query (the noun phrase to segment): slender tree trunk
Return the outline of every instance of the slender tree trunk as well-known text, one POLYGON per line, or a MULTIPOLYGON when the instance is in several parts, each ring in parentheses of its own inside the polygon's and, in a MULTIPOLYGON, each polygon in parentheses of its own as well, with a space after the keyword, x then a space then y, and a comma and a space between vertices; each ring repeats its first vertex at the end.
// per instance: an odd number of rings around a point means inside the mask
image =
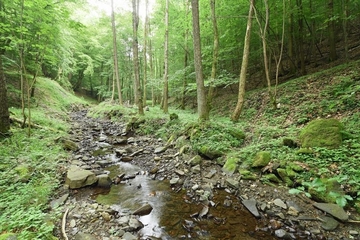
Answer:
POLYGON ((140 81, 139 61, 138 44, 138 37, 139 13, 139 0, 132 0, 133 8, 133 53, 134 73, 134 90, 135 104, 137 104, 138 108, 138 112, 140 115, 144 115, 144 113, 141 96, 142 97, 140 81))
POLYGON ((115 0, 111 0, 111 7, 112 11, 111 16, 112 27, 113 39, 113 51, 114 69, 115 76, 118 92, 118 94, 119 104, 123 104, 121 89, 121 85, 120 82, 118 65, 117 48, 116 31, 115 16, 114 9, 114 5, 113 1, 115 0))
POLYGON ((216 0, 210 0, 211 14, 214 38, 213 36, 213 54, 212 67, 210 81, 209 89, 207 99, 207 110, 209 111, 209 115, 212 107, 212 102, 215 92, 214 81, 215 83, 217 68, 218 61, 219 45, 219 37, 217 24, 216 13, 216 0))
POLYGON ((238 99, 237 104, 233 113, 232 112, 231 120, 234 122, 238 121, 240 115, 244 104, 245 98, 245 94, 246 76, 248 63, 250 48, 250 41, 252 24, 252 20, 255 0, 250 0, 249 14, 248 15, 247 26, 244 43, 243 57, 242 61, 240 74, 239 81, 239 86, 238 99))
POLYGON ((147 101, 147 63, 147 50, 148 32, 149 19, 148 16, 148 0, 146 0, 145 3, 146 7, 145 5, 146 11, 145 10, 146 17, 145 15, 144 32, 144 38, 143 55, 144 59, 143 70, 144 74, 143 79, 143 106, 145 106, 147 105, 146 101, 147 101))
POLYGON ((2 49, 0 52, 0 138, 4 136, 6 136, 10 129, 10 124, 8 106, 7 94, 6 83, 3 67, 2 59, 2 55, 6 52, 2 49))
POLYGON ((300 63, 300 69, 301 75, 305 75, 306 74, 305 61, 304 41, 303 39, 304 33, 304 22, 303 5, 302 0, 297 0, 298 14, 298 23, 299 27, 298 38, 297 37, 298 43, 298 52, 300 63))
POLYGON ((333 0, 328 0, 328 29, 329 47, 330 52, 329 59, 331 61, 333 61, 337 59, 336 47, 335 26, 335 21, 332 19, 334 15, 334 4, 333 0))
POLYGON ((349 12, 348 8, 349 0, 342 0, 343 8, 343 19, 342 23, 344 39, 344 44, 345 58, 348 63, 349 60, 349 55, 348 50, 349 52, 348 45, 348 10, 349 12))
MULTIPOLYGON (((288 53, 289 57, 290 73, 295 73, 296 71, 297 67, 295 63, 297 60, 296 53, 295 55, 294 32, 294 16, 293 11, 290 11, 289 16, 289 28, 287 32, 288 32, 288 53)), ((291 10, 292 5, 291 2, 293 0, 289 0, 289 5, 291 10)))
POLYGON ((169 4, 169 0, 166 0, 165 3, 166 3, 165 10, 165 32, 164 51, 164 74, 163 78, 164 78, 163 98, 163 109, 164 113, 168 113, 168 54, 169 36, 168 32, 169 22, 169 10, 168 12, 169 4))
MULTIPOLYGON (((188 58, 189 54, 188 43, 189 30, 187 27, 184 34, 184 69, 186 69, 188 65, 188 58)), ((181 109, 185 109, 185 96, 187 84, 187 75, 186 71, 184 71, 182 88, 181 105, 181 109)), ((189 12, 189 6, 188 1, 185 1, 185 21, 186 23, 188 18, 189 12)))

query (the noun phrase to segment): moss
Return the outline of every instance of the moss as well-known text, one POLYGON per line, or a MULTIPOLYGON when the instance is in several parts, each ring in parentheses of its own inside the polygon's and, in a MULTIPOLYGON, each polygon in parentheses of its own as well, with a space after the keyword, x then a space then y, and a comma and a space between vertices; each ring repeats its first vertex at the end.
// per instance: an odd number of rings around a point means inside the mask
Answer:
POLYGON ((179 117, 176 113, 172 113, 169 115, 170 121, 179 119, 179 117))
POLYGON ((307 148, 300 148, 297 152, 296 150, 296 154, 309 154, 309 155, 314 153, 315 152, 311 149, 307 148))
POLYGON ((262 180, 269 181, 275 183, 280 183, 281 181, 276 175, 271 173, 271 174, 264 175, 262 178, 262 180))
POLYGON ((226 160, 225 165, 224 163, 223 169, 224 171, 230 174, 232 174, 236 171, 238 163, 238 159, 233 157, 228 157, 226 160))
POLYGON ((18 166, 14 169, 17 175, 17 179, 22 182, 28 182, 30 179, 31 175, 31 171, 28 165, 24 164, 18 166))
POLYGON ((201 155, 207 158, 211 159, 215 159, 222 156, 223 154, 222 152, 216 149, 214 149, 208 146, 202 146, 198 151, 200 155, 201 155))
POLYGON ((292 139, 288 138, 284 138, 283 141, 283 145, 291 148, 295 148, 298 147, 297 143, 292 139))
POLYGON ((263 167, 267 165, 270 162, 271 158, 270 152, 266 151, 261 151, 263 152, 258 152, 255 157, 252 164, 252 167, 263 167))
POLYGON ((240 130, 233 128, 229 128, 228 130, 230 134, 231 135, 238 140, 242 140, 245 139, 245 134, 240 130))
POLYGON ((330 149, 337 148, 342 144, 342 132, 344 128, 342 124, 338 120, 334 119, 318 119, 312 121, 301 131, 300 136, 301 146, 306 148, 309 147, 325 147, 330 149))
POLYGON ((360 198, 358 198, 355 203, 354 206, 354 207, 359 214, 360 212, 360 198))
POLYGON ((2 233, 4 234, 0 234, 0 240, 16 240, 18 239, 15 233, 2 233))
POLYGON ((298 172, 302 172, 304 169, 300 166, 297 164, 290 162, 289 164, 288 162, 288 167, 292 169, 293 171, 298 172))
POLYGON ((297 173, 289 166, 286 167, 286 172, 287 176, 291 179, 294 179, 297 175, 297 173))
POLYGON ((286 185, 290 187, 294 185, 294 183, 287 174, 287 173, 286 169, 280 168, 279 169, 278 167, 277 172, 282 180, 284 182, 285 182, 286 185))
POLYGON ((257 178, 256 174, 255 174, 248 170, 244 169, 240 169, 239 172, 241 176, 241 179, 248 180, 256 180, 257 178))

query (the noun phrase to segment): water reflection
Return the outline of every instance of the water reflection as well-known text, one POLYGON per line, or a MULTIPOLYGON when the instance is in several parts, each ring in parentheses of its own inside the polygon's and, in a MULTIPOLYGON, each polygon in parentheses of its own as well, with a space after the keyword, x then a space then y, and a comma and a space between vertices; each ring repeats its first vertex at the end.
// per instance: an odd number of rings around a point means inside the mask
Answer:
POLYGON ((202 218, 197 218, 198 213, 205 207, 200 203, 192 203, 186 191, 182 190, 176 193, 169 186, 169 182, 165 181, 159 181, 150 179, 146 174, 141 174, 140 168, 128 163, 122 163, 105 169, 111 172, 110 177, 114 177, 122 173, 137 176, 112 187, 109 193, 97 195, 96 199, 99 203, 110 205, 116 210, 121 213, 129 213, 146 204, 150 204, 153 208, 152 212, 146 216, 142 216, 138 219, 146 226, 139 233, 139 239, 161 239, 165 240, 172 239, 241 239, 247 240, 258 239, 276 239, 269 234, 270 233, 254 231, 259 223, 240 203, 238 199, 222 190, 218 190, 212 200, 216 205, 209 208, 208 214, 202 218), (232 202, 230 206, 223 202, 232 202))

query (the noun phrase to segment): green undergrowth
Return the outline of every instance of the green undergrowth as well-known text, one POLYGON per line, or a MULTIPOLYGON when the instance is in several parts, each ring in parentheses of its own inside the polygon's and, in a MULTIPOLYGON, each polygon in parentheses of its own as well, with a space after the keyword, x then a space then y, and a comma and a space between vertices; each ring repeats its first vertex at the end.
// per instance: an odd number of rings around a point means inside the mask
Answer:
MULTIPOLYGON (((14 120, 12 122, 9 137, 0 139, 0 154, 1 158, 0 167, 0 238, 13 232, 18 239, 53 239, 54 224, 59 218, 56 212, 49 212, 49 202, 52 198, 55 190, 60 184, 63 165, 68 157, 68 153, 64 151, 61 144, 56 141, 60 136, 66 136, 69 128, 68 120, 68 111, 72 104, 87 104, 84 100, 75 97, 63 89, 54 81, 40 77, 36 84, 35 96, 31 100, 31 126, 30 137, 28 127, 20 128, 21 124, 14 120)), ((22 120, 22 110, 16 107, 21 104, 12 104, 9 110, 12 119, 22 120)), ((13 92, 11 87, 7 90, 12 97, 12 101, 20 99, 13 96, 19 93, 13 92)), ((24 109, 28 120, 28 109, 24 109)))

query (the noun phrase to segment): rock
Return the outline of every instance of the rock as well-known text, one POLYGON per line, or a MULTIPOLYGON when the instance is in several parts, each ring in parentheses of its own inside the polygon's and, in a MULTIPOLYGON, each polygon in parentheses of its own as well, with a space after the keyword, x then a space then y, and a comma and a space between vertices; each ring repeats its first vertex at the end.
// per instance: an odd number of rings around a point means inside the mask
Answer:
POLYGON ((328 213, 337 219, 338 219, 341 221, 346 221, 350 218, 349 217, 343 208, 342 208, 336 204, 328 203, 316 203, 312 204, 317 208, 327 213, 328 213))
POLYGON ((108 143, 104 142, 99 142, 98 145, 100 148, 110 148, 112 145, 108 143))
POLYGON ((105 221, 110 221, 111 219, 111 215, 110 214, 106 212, 102 212, 101 215, 105 221))
POLYGON ((354 230, 350 230, 349 233, 351 235, 359 235, 359 232, 354 230))
POLYGON ((257 218, 260 218, 260 214, 259 213, 256 205, 257 203, 255 199, 251 199, 247 200, 242 200, 242 204, 248 209, 251 214, 257 218))
POLYGON ((270 154, 270 152, 264 151, 260 151, 262 152, 258 152, 253 160, 252 167, 264 167, 269 163, 271 159, 270 154))
POLYGON ((54 209, 64 204, 64 203, 69 196, 68 192, 67 194, 65 194, 59 198, 51 201, 50 204, 51 208, 54 209))
POLYGON ((212 160, 217 158, 223 155, 224 154, 220 151, 216 149, 214 149, 210 146, 203 146, 198 150, 199 154, 200 155, 212 160))
POLYGON ((133 157, 129 156, 122 156, 121 159, 122 162, 129 162, 133 160, 133 157))
POLYGON ((144 226, 138 219, 134 218, 130 218, 129 223, 128 221, 128 226, 127 226, 122 230, 129 231, 136 231, 144 227, 144 226))
POLYGON ((284 209, 287 209, 287 205, 280 199, 278 198, 273 201, 274 205, 275 205, 284 209))
POLYGON ((69 139, 62 139, 62 144, 64 149, 67 150, 72 151, 76 151, 78 149, 78 145, 73 141, 69 139))
POLYGON ((293 201, 286 201, 286 203, 290 210, 291 206, 293 208, 298 212, 299 212, 299 213, 304 211, 300 206, 293 201))
POLYGON ((326 230, 328 231, 332 231, 336 229, 338 227, 339 223, 340 222, 338 222, 334 219, 330 217, 325 216, 321 216, 323 217, 319 217, 323 220, 322 221, 321 227, 326 230))
POLYGON ((300 134, 301 147, 305 148, 320 147, 324 147, 332 149, 337 148, 342 144, 342 131, 344 130, 344 126, 338 120, 334 119, 317 119, 312 121, 304 128, 302 130, 300 134))
POLYGON ((104 188, 110 188, 112 181, 108 174, 102 174, 97 176, 98 181, 97 182, 97 186, 104 188))
POLYGON ((200 165, 197 165, 193 167, 192 166, 191 171, 194 173, 200 173, 201 171, 200 165))
POLYGON ((128 232, 126 232, 122 237, 123 240, 137 240, 138 238, 130 233, 128 232))
POLYGON ((187 163, 188 164, 192 166, 194 166, 200 164, 202 160, 201 156, 197 155, 196 156, 190 159, 187 163))
POLYGON ((292 139, 288 138, 284 138, 283 141, 283 145, 288 147, 290 148, 294 148, 298 147, 298 144, 292 139))
POLYGON ((280 183, 281 181, 275 174, 271 173, 272 174, 267 174, 261 177, 263 178, 260 179, 265 180, 275 183, 280 183))
POLYGON ((227 156, 226 161, 222 169, 224 172, 230 175, 233 175, 235 172, 238 166, 237 164, 239 160, 237 159, 239 158, 232 157, 228 157, 227 156))
POLYGON ((178 170, 178 169, 174 171, 177 175, 182 176, 186 175, 185 174, 185 172, 181 170, 178 170))
POLYGON ((142 216, 150 214, 150 212, 151 212, 153 208, 150 204, 147 204, 139 208, 132 213, 133 215, 137 215, 142 216))
POLYGON ((205 176, 205 178, 211 179, 216 173, 217 171, 215 169, 211 169, 210 172, 208 172, 205 176))
POLYGON ((290 206, 288 210, 287 214, 293 216, 298 216, 299 212, 300 211, 296 211, 298 210, 292 206, 290 206))
POLYGON ((157 147, 154 151, 155 154, 157 154, 165 152, 167 150, 167 146, 163 146, 161 147, 157 147))
POLYGON ((314 200, 322 202, 331 203, 336 203, 336 196, 342 196, 346 195, 341 185, 336 179, 331 179, 321 178, 319 179, 315 179, 316 183, 317 184, 313 184, 313 186, 309 186, 308 191, 311 195, 314 200), (318 185, 324 186, 325 188, 324 190, 320 191, 316 190, 318 185), (337 193, 335 194, 330 194, 332 193, 337 193))
POLYGON ((94 236, 90 234, 84 233, 77 233, 75 236, 74 240, 96 240, 98 239, 94 236))
POLYGON ((233 188, 238 189, 239 187, 239 181, 236 180, 232 178, 227 178, 226 181, 229 186, 233 188))
POLYGON ((279 238, 283 239, 287 238, 288 233, 283 229, 277 229, 279 230, 275 230, 275 236, 279 238))
POLYGON ((73 228, 76 226, 76 222, 75 219, 71 219, 69 225, 72 229, 73 228))
POLYGON ((179 177, 173 177, 170 181, 170 185, 174 185, 178 183, 180 179, 179 177))
POLYGON ((97 178, 93 172, 88 170, 84 170, 76 167, 73 167, 68 170, 66 180, 65 179, 65 184, 69 185, 69 188, 72 189, 80 188, 82 187, 91 185, 97 182, 97 178))

